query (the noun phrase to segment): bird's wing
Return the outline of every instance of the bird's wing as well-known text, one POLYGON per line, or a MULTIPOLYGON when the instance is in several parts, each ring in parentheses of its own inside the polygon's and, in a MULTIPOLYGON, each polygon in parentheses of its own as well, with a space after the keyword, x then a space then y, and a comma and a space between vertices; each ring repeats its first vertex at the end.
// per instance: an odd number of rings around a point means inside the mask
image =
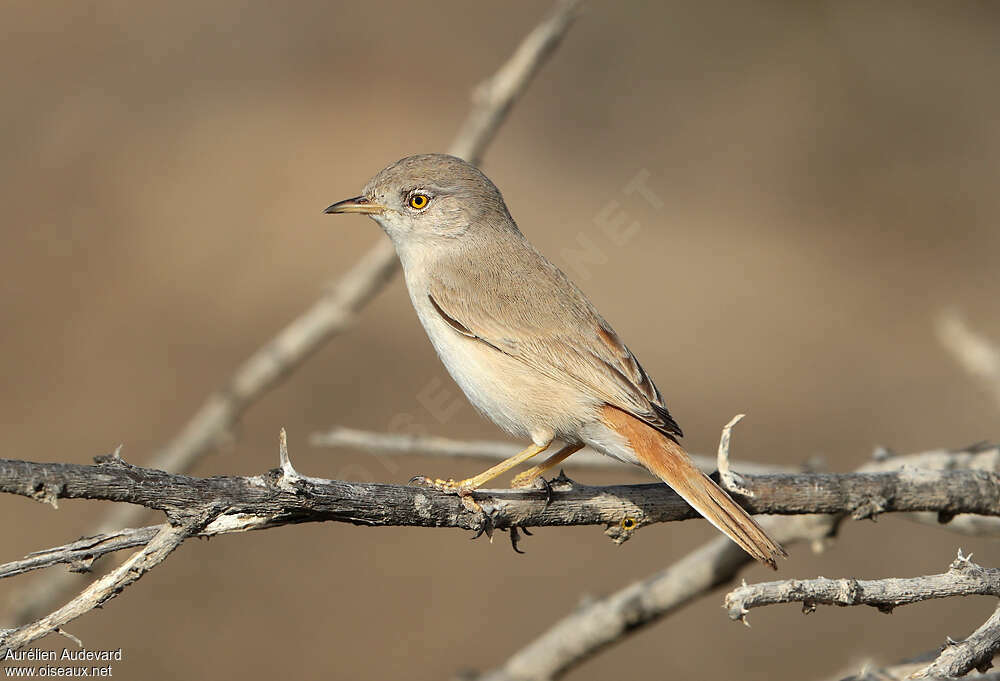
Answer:
POLYGON ((483 343, 522 362, 537 371, 557 380, 568 381, 593 396, 636 417, 669 436, 682 436, 681 429, 671 416, 657 387, 632 353, 576 286, 548 261, 541 259, 543 268, 532 268, 530 292, 518 279, 517 273, 480 270, 472 273, 455 268, 436 272, 430 279, 427 295, 433 308, 458 333, 483 343))

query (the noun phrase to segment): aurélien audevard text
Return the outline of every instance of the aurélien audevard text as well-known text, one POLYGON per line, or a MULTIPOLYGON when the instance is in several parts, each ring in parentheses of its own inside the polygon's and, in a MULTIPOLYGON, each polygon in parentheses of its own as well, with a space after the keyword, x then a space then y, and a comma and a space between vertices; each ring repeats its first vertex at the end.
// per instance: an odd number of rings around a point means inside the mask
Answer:
POLYGON ((123 657, 122 649, 98 650, 93 650, 85 648, 64 648, 60 651, 35 648, 29 648, 20 650, 7 650, 3 660, 10 661, 121 661, 123 657))

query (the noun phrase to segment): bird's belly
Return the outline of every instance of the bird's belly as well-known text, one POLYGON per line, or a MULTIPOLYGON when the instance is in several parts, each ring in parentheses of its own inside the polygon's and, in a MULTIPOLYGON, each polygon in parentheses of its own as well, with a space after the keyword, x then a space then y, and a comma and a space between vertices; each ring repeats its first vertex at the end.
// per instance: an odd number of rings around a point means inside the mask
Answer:
POLYGON ((520 438, 529 438, 537 442, 554 438, 575 442, 583 417, 596 407, 583 394, 564 383, 555 381, 514 358, 477 339, 464 336, 451 327, 429 306, 417 311, 431 342, 449 373, 476 409, 506 431, 520 438))

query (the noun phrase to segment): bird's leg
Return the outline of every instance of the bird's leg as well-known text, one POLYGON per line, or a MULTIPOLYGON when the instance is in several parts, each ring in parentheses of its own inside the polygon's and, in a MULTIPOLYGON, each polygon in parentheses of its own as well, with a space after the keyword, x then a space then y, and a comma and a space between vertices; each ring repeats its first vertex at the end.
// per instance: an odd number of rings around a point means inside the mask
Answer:
POLYGON ((551 441, 540 445, 533 444, 518 454, 503 461, 475 476, 461 481, 437 479, 433 480, 420 476, 412 480, 416 482, 427 483, 434 487, 448 491, 456 491, 467 494, 545 450, 550 446, 551 441))
POLYGON ((518 474, 512 479, 511 488, 521 488, 531 486, 543 473, 559 464, 572 454, 581 449, 585 445, 581 444, 568 444, 552 455, 543 462, 518 474))

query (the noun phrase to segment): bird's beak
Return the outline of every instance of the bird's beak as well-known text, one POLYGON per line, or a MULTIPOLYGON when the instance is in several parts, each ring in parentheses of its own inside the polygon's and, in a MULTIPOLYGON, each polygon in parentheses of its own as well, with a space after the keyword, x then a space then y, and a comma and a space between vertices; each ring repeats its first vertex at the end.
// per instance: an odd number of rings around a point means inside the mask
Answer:
POLYGON ((385 207, 372 202, 364 196, 353 197, 333 204, 324 210, 324 214, 358 213, 376 215, 384 212, 385 207))

